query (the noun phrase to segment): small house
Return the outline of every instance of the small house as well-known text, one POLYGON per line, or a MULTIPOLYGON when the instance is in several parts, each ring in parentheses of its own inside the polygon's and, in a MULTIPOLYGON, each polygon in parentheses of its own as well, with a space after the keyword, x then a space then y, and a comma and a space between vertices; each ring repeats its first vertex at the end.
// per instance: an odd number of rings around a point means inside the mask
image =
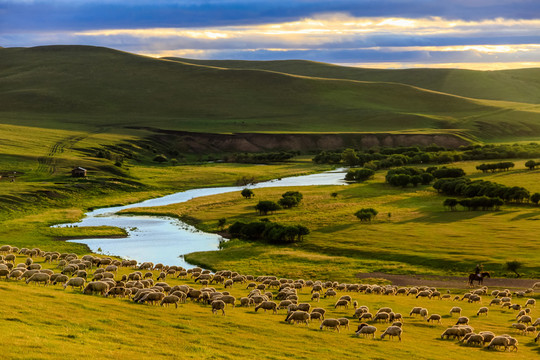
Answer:
POLYGON ((71 171, 72 175, 72 177, 86 177, 87 175, 87 170, 81 167, 76 167, 71 171))

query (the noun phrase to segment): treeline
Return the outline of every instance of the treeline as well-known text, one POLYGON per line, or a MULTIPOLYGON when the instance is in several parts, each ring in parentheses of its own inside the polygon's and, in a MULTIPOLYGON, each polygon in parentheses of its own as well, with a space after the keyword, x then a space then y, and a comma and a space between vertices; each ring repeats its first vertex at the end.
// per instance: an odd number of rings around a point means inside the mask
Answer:
POLYGON ((368 150, 348 149, 333 152, 327 151, 322 151, 313 158, 313 161, 317 163, 336 164, 343 164, 347 166, 361 166, 375 170, 401 166, 409 164, 421 164, 430 163, 443 164, 467 160, 490 160, 494 159, 529 158, 540 157, 540 144, 534 143, 527 144, 499 145, 487 144, 489 145, 476 145, 462 146, 457 149, 448 149, 435 145, 424 147, 373 148, 368 150))
POLYGON ((468 178, 462 177, 460 178, 444 178, 436 180, 433 186, 439 193, 452 196, 463 196, 469 198, 484 196, 495 198, 499 198, 507 202, 514 202, 521 203, 530 199, 530 192, 525 188, 516 186, 512 187, 484 180, 477 180, 473 181, 468 178))
POLYGON ((516 165, 512 162, 501 162, 499 163, 493 163, 483 164, 476 166, 476 169, 481 171, 485 173, 489 171, 493 172, 498 171, 508 171, 509 169, 514 167, 516 165))
POLYGON ((505 203, 502 199, 498 197, 478 196, 477 197, 467 198, 460 200, 453 198, 446 199, 443 203, 444 206, 449 208, 454 211, 455 211, 458 204, 470 210, 476 211, 477 210, 497 210, 505 203))
POLYGON ((256 240, 268 242, 274 244, 287 244, 302 241, 304 236, 309 234, 310 230, 306 227, 302 225, 294 225, 286 226, 266 220, 247 223, 237 221, 228 228, 229 233, 234 237, 247 240, 256 240))
POLYGON ((391 185, 405 187, 410 184, 416 187, 418 184, 429 185, 434 179, 445 178, 455 178, 464 176, 465 172, 461 168, 429 167, 426 169, 411 167, 398 167, 388 171, 385 178, 387 183, 391 185))
POLYGON ((289 152, 281 151, 279 152, 251 153, 236 153, 231 155, 223 156, 223 162, 246 163, 262 163, 281 162, 289 160, 300 153, 296 152, 289 152))

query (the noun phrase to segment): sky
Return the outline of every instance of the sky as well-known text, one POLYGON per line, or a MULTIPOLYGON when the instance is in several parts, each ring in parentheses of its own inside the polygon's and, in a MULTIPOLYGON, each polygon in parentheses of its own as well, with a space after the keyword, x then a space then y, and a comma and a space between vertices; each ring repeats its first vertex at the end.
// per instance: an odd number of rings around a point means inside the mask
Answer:
POLYGON ((529 67, 540 67, 540 0, 263 0, 0 0, 0 47, 26 47, 46 45, 86 45, 103 46, 139 54, 157 57, 171 56, 201 59, 270 60, 303 59, 352 66, 383 68, 442 67, 488 70, 529 67))

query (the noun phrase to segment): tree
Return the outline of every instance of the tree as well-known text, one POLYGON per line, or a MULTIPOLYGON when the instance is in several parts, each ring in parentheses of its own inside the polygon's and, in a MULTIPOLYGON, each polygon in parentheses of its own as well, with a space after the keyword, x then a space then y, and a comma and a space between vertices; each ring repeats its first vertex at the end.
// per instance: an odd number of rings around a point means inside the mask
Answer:
POLYGON ((506 269, 513 272, 518 276, 516 277, 521 277, 517 270, 522 267, 523 264, 519 261, 515 260, 511 261, 507 261, 505 265, 506 269))
POLYGON ((218 220, 218 227, 222 232, 225 225, 227 220, 225 219, 227 218, 222 218, 218 220))
POLYGON ((444 199, 443 206, 450 208, 450 210, 455 211, 458 204, 458 200, 454 198, 449 198, 445 200, 444 199))
POLYGON ((338 193, 336 192, 334 192, 330 194, 333 199, 334 197, 334 199, 338 197, 338 193))
POLYGON ((347 181, 355 181, 359 182, 367 180, 373 177, 374 173, 375 173, 374 170, 366 168, 360 168, 358 169, 352 169, 348 171, 345 177, 346 182, 347 181))
POLYGON ((259 202, 255 207, 255 208, 259 213, 261 215, 266 215, 270 212, 273 212, 278 210, 281 209, 280 205, 272 201, 259 201, 259 202))
POLYGON ((371 222, 371 221, 378 213, 378 211, 372 208, 363 208, 355 213, 355 216, 362 222, 366 221, 367 222, 371 222))
POLYGON ((300 192, 296 191, 290 191, 283 194, 282 195, 282 199, 279 200, 278 203, 281 207, 286 208, 291 208, 299 205, 299 204, 303 198, 303 196, 300 192))
POLYGON ((241 191, 241 194, 244 198, 249 199, 253 197, 254 196, 254 192, 250 189, 246 188, 241 191))
POLYGON ((349 148, 344 150, 341 156, 343 161, 345 165, 350 166, 354 166, 358 164, 359 163, 359 159, 354 149, 349 148))
POLYGON ((538 204, 540 200, 540 193, 533 193, 535 194, 531 195, 530 199, 535 205, 539 205, 538 204))
POLYGON ((534 170, 537 165, 539 165, 539 163, 538 163, 534 160, 530 160, 526 162, 525 165, 527 167, 531 170, 534 170))

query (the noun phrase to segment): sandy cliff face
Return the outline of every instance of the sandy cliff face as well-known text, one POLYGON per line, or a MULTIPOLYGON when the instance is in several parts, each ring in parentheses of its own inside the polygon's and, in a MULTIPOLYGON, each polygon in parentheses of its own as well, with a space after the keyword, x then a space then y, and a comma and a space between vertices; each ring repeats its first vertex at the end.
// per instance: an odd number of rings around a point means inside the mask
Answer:
POLYGON ((350 133, 328 134, 284 134, 250 133, 220 134, 182 132, 158 130, 152 139, 161 143, 166 142, 183 151, 198 153, 233 152, 295 151, 310 151, 337 150, 349 147, 366 149, 378 146, 383 147, 414 146, 425 146, 434 144, 448 148, 456 148, 470 143, 466 140, 454 134, 401 134, 379 133, 350 133))

